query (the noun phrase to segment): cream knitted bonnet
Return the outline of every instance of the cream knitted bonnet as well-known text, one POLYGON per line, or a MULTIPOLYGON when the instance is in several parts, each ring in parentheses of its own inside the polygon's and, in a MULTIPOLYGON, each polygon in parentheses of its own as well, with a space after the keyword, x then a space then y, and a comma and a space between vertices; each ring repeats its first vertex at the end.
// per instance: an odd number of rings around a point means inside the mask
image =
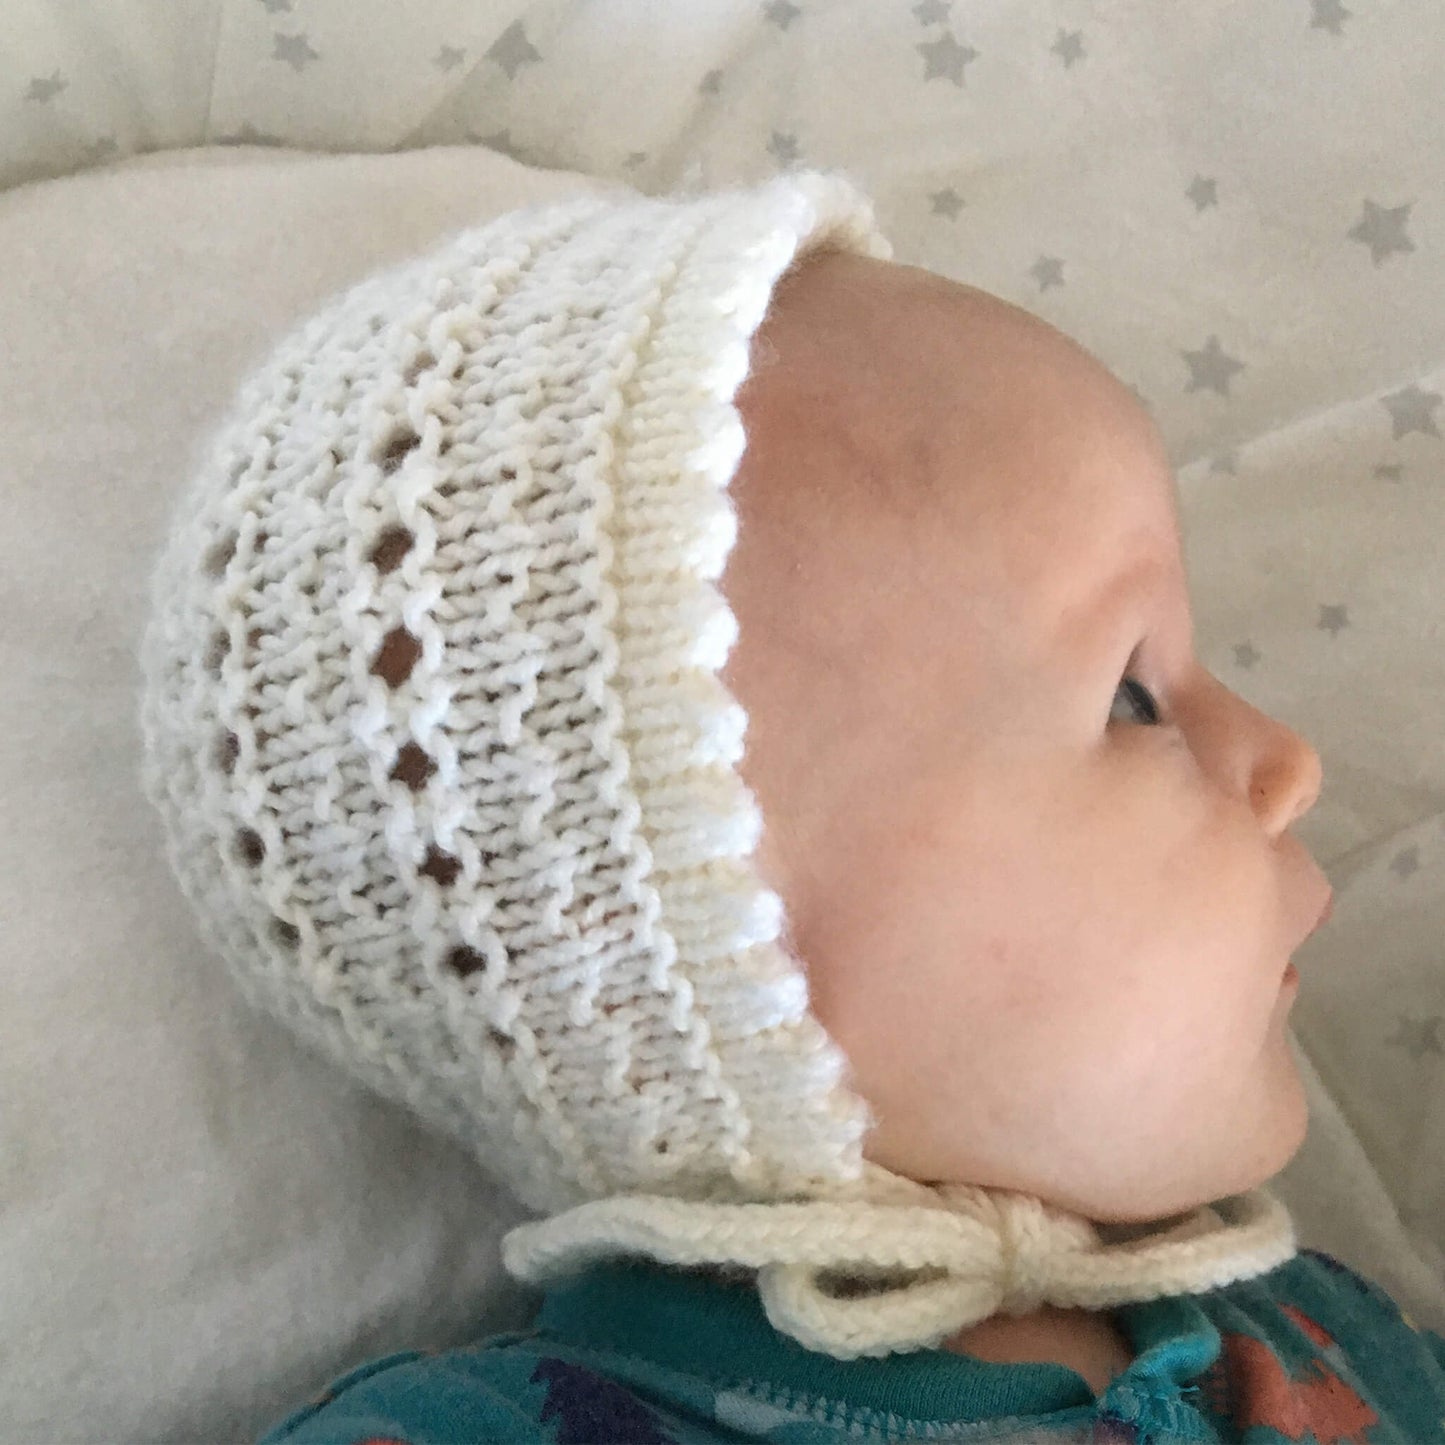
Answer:
POLYGON ((933 1346, 979 1319, 1051 1304, 1099 1308, 1223 1285, 1269 1271, 1296 1251, 1289 1214, 1262 1189, 1235 1196, 1143 1234, 1100 1227, 1022 1195, 909 1181, 861 1158, 869 1107, 848 1088, 847 1062, 810 1013, 804 971, 783 947, 783 907, 751 863, 762 819, 739 775, 747 716, 718 679, 737 631, 718 584, 737 531, 728 486, 746 444, 734 399, 776 283, 797 257, 822 246, 892 259, 867 198, 844 173, 801 170, 748 188, 655 199, 621 190, 506 213, 353 287, 288 337, 245 383, 183 500, 156 572, 143 652, 144 787, 164 820, 170 863, 207 936, 247 999, 373 1087, 459 1140, 539 1217, 503 1239, 505 1267, 537 1285, 616 1254, 753 1269, 770 1321, 807 1347, 845 1358, 933 1346))

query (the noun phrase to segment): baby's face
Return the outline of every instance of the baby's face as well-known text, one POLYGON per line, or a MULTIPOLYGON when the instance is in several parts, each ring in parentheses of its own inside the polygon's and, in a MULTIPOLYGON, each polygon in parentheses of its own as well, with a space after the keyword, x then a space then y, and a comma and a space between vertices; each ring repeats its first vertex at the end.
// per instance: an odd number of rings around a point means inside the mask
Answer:
POLYGON ((915 268, 832 253, 810 259, 781 287, 753 349, 754 368, 737 399, 749 442, 734 488, 740 534, 722 584, 742 630, 723 677, 751 716, 743 772, 767 820, 759 866, 783 899, 816 1014, 853 1064, 852 1084, 877 1115, 864 1155, 913 1179, 1014 1188, 1104 1222, 1156 1220, 1264 1182, 1286 1164, 1306 1135, 1307 1105, 1285 1029, 1297 985, 1284 977, 1291 954, 1314 928, 1329 891, 1323 873, 1288 829, 1317 799, 1320 761, 1306 741, 1235 694, 1196 660, 1171 468, 1149 417, 1131 393, 1071 339, 1005 302, 915 268))

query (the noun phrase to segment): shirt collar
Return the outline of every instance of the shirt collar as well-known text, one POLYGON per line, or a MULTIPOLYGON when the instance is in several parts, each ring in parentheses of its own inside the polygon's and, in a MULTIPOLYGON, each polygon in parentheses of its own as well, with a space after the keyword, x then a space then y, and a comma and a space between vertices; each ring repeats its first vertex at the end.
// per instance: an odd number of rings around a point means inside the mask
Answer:
MULTIPOLYGON (((534 1328, 561 1343, 625 1352, 678 1371, 719 1381, 765 1382, 777 1387, 913 1418, 981 1420, 1091 1406, 1097 1402, 1087 1383, 1068 1367, 1049 1363, 997 1364, 939 1349, 924 1349, 877 1358, 842 1360, 810 1350, 770 1325, 755 1287, 746 1279, 728 1279, 712 1270, 669 1267, 642 1258, 602 1263, 547 1290, 534 1328)), ((1114 1391, 1175 1394, 1210 1366, 1221 1352, 1220 1334, 1193 1296, 1175 1296, 1119 1308, 1114 1312, 1137 1357, 1098 1403, 1105 1406, 1114 1391)))

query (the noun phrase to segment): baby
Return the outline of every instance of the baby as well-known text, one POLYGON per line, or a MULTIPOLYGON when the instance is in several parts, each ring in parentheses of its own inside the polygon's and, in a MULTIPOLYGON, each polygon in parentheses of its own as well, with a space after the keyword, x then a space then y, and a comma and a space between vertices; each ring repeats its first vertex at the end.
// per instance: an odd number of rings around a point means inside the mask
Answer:
POLYGON ((286 344, 244 390, 160 570, 147 652, 150 789, 172 832, 172 863, 248 995, 372 1084, 456 1136, 544 1217, 504 1241, 506 1267, 547 1290, 534 1327, 445 1353, 407 1352, 363 1365, 273 1428, 270 1443, 941 1439, 1356 1441, 1445 1439, 1445 1341, 1410 1324, 1377 1286, 1295 1241, 1282 1207, 1261 1189, 1304 1141, 1308 1111, 1286 1032, 1298 981, 1289 957, 1329 914, 1328 882, 1290 830, 1319 795, 1321 763, 1309 743, 1232 692, 1195 658, 1174 483, 1162 441, 1136 397, 1076 343, 1015 305, 893 259, 862 193, 843 176, 804 171, 747 191, 657 201, 621 193, 505 217, 358 288, 286 344))
MULTIPOLYGON (((1219 682, 1196 660, 1171 468, 1149 417, 1130 392, 1076 344, 1023 310, 923 270, 842 253, 822 254, 786 278, 761 335, 764 363, 739 393, 749 446, 732 489, 741 523, 725 586, 742 631, 724 677, 751 717, 742 771, 768 819, 758 858, 787 905, 793 947, 808 966, 812 1009, 852 1063, 854 1084, 880 1115, 864 1156, 915 1180, 974 1182, 1034 1194, 1098 1221, 1154 1221, 1250 1188, 1276 1174, 1304 1141, 1307 1105, 1285 1034, 1297 982, 1288 959, 1322 920, 1331 892, 1319 868, 1288 829, 1317 800, 1322 772, 1314 749, 1219 682)), ((1100 1390, 1133 1356, 1117 1325, 1100 1312, 1043 1310, 1021 1318, 994 1318, 948 1344, 987 1359, 1064 1361, 1100 1390)))

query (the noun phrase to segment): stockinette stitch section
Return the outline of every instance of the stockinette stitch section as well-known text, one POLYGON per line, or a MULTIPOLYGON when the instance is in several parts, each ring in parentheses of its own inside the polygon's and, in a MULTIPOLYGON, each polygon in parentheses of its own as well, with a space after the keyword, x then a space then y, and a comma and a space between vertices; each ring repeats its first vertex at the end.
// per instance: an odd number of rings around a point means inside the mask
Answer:
POLYGON ((887 256, 865 199, 840 178, 812 175, 679 203, 623 193, 510 212, 354 287, 282 341, 246 384, 179 511, 154 581, 152 622, 143 641, 145 784, 166 825, 171 861, 203 927, 249 997, 348 1068, 460 1139, 529 1206, 548 1215, 590 1199, 653 1188, 688 1198, 764 1199, 851 1177, 869 1116, 840 1080, 846 1063, 808 1011, 805 977, 780 946, 781 904, 750 864, 762 821, 737 772, 747 717, 718 680, 737 626, 716 586, 737 530, 726 488, 746 443, 733 401, 776 279, 804 244, 849 246, 887 256))

